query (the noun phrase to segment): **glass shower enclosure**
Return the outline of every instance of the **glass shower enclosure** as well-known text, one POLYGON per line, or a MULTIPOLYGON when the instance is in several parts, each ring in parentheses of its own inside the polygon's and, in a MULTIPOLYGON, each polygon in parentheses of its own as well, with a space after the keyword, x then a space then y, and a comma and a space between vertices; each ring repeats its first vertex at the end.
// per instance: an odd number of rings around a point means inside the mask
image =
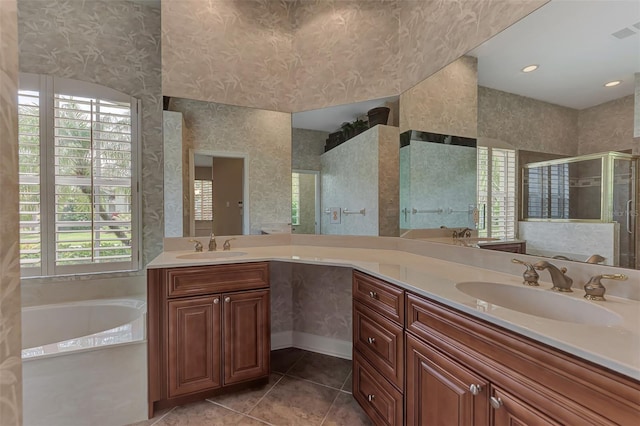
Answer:
POLYGON ((606 223, 618 224, 612 227, 613 240, 617 242, 615 265, 623 267, 638 268, 639 261, 637 252, 638 240, 638 156, 616 152, 600 153, 527 164, 523 166, 522 187, 522 221, 606 223))

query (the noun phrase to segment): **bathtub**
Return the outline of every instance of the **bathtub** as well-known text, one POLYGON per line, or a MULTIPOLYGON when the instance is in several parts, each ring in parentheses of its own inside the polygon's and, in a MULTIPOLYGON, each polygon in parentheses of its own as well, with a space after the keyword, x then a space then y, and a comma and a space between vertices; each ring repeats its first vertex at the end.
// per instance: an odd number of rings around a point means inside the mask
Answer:
POLYGON ((119 298, 94 300, 28 307, 22 309, 23 361, 23 393, 24 425, 70 426, 101 425, 122 425, 146 419, 147 409, 146 342, 145 338, 146 304, 144 300, 119 298))

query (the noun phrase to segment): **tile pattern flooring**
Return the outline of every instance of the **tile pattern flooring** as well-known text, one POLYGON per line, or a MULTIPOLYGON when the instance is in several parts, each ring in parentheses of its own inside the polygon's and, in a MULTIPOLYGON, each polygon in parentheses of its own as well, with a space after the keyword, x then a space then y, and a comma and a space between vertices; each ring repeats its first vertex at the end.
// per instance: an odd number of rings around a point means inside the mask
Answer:
POLYGON ((271 367, 272 373, 268 384, 261 387, 215 397, 159 413, 152 419, 134 424, 137 426, 189 426, 212 425, 283 425, 304 426, 308 425, 337 426, 345 426, 372 425, 351 394, 351 361, 293 348, 288 348, 271 352, 271 367))

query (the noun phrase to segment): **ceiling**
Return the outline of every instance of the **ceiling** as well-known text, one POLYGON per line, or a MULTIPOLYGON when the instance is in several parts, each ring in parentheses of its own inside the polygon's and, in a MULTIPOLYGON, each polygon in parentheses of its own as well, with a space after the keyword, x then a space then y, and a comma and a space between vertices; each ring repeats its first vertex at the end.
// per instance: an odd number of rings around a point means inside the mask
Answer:
POLYGON ((553 0, 516 24, 474 49, 469 54, 478 58, 478 80, 480 85, 576 109, 583 109, 634 93, 634 73, 640 72, 640 0, 553 0), (538 63, 539 69, 530 73, 521 72, 522 67, 538 63), (622 80, 622 84, 613 88, 604 88, 604 83, 613 80, 622 80), (620 39, 612 34, 624 29, 620 39))
POLYGON ((340 129, 341 123, 354 121, 359 117, 366 114, 368 110, 385 105, 386 102, 390 102, 398 100, 399 96, 389 97, 348 104, 313 110, 292 114, 292 127, 297 128, 323 131, 330 133, 340 129))

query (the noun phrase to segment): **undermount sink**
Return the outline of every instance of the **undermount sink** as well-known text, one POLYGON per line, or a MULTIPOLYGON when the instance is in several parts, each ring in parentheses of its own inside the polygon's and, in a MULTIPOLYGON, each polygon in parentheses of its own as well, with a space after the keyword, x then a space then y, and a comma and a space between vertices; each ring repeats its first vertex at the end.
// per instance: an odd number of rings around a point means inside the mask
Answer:
POLYGON ((205 252, 198 252, 181 255, 176 256, 176 258, 181 259, 203 259, 201 260, 210 259, 217 259, 233 257, 245 255, 245 252, 233 251, 210 251, 205 252))
POLYGON ((488 282, 460 282, 455 287, 460 291, 479 300, 495 305, 527 314, 554 320, 589 325, 609 326, 621 323, 621 316, 601 306, 588 301, 553 292, 547 290, 488 282))

